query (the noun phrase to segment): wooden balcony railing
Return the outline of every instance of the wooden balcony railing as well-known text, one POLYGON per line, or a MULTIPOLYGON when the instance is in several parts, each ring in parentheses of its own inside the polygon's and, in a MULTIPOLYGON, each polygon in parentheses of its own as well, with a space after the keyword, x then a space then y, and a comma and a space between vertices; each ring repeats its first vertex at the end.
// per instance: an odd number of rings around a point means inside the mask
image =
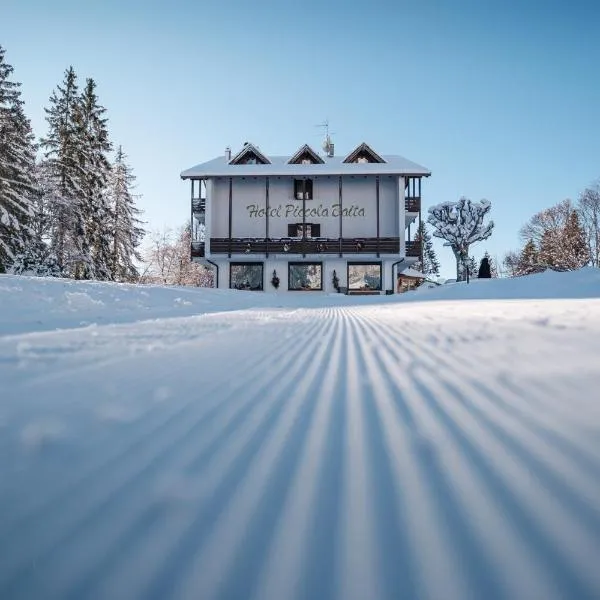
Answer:
POLYGON ((199 258, 205 256, 205 243, 201 242, 193 241, 191 244, 191 258, 199 258))
POLYGON ((281 254, 374 254, 398 254, 400 250, 400 238, 309 238, 304 240, 300 238, 281 238, 277 239, 255 238, 211 238, 210 243, 211 254, 264 254, 268 253, 281 254))
MULTIPOLYGON (((400 238, 341 238, 315 238, 303 240, 296 238, 267 239, 263 238, 233 238, 230 246, 228 238, 211 238, 211 254, 249 254, 253 255, 270 253, 279 254, 328 254, 332 255, 341 253, 345 255, 359 254, 399 254, 400 238)), ((421 253, 421 242, 405 241, 406 257, 419 257, 421 253)), ((205 242, 191 242, 191 258, 201 258, 205 256, 205 242)))
POLYGON ((406 241, 405 245, 406 251, 406 257, 420 257, 421 253, 421 242, 417 241, 406 241))
POLYGON ((421 210, 421 197, 405 197, 405 212, 417 213, 421 210))
POLYGON ((193 199, 192 200, 192 212, 196 213, 200 213, 205 212, 206 208, 206 199, 204 198, 195 198, 193 199))

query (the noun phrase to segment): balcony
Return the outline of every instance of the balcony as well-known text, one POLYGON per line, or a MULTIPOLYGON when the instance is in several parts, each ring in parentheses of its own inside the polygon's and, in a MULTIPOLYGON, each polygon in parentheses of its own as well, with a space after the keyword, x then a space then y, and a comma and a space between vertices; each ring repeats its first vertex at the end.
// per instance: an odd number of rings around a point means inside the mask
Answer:
POLYGON ((417 196, 418 197, 405 197, 405 211, 411 213, 416 213, 420 212, 421 208, 421 198, 417 196))
POLYGON ((205 256, 205 243, 201 242, 193 241, 191 244, 191 258, 201 258, 205 256))
POLYGON ((206 209, 206 199, 204 198, 196 198, 192 199, 192 212, 195 213, 204 213, 206 209))
POLYGON ((417 258, 421 256, 421 243, 417 241, 406 241, 405 245, 406 249, 406 256, 409 257, 417 257, 417 258))
POLYGON ((255 238, 232 238, 230 242, 229 238, 211 238, 210 244, 211 254, 248 254, 252 255, 269 253, 276 254, 289 254, 293 255, 302 254, 356 255, 365 254, 396 254, 400 253, 400 238, 311 238, 283 238, 277 239, 255 238))

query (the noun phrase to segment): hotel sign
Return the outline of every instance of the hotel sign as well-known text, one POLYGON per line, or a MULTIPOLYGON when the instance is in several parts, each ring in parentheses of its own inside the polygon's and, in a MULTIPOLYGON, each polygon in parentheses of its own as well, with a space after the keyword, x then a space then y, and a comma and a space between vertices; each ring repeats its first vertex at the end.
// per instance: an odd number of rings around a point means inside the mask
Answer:
POLYGON ((307 207, 303 210, 302 206, 295 204, 288 204, 269 207, 267 212, 266 207, 261 207, 257 204, 250 204, 246 206, 249 218, 264 218, 268 215, 271 218, 299 218, 308 217, 313 218, 340 217, 365 217, 365 208, 357 205, 351 205, 342 207, 339 203, 324 207, 321 203, 317 206, 307 207))

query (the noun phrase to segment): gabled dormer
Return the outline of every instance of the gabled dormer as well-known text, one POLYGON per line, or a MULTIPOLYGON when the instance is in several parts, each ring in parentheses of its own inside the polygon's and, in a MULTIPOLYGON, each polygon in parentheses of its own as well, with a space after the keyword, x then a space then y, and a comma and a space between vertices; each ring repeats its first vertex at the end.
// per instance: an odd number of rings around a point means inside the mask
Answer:
POLYGON ((351 152, 343 161, 343 163, 385 163, 386 161, 373 150, 370 146, 365 143, 361 143, 358 147, 351 152))
POLYGON ((292 156, 288 162, 288 164, 324 164, 324 160, 307 144, 305 144, 292 156))
POLYGON ((245 143, 241 151, 230 160, 229 164, 234 165, 268 164, 272 162, 251 143, 245 143))

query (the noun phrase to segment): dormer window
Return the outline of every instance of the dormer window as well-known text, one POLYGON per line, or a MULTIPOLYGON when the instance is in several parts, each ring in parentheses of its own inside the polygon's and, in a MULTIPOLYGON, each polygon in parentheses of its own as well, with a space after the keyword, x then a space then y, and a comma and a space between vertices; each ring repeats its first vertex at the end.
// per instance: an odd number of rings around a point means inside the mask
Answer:
POLYGON ((344 163, 358 163, 362 164, 367 163, 385 163, 385 160, 380 156, 371 148, 366 143, 362 143, 343 160, 344 163))
POLYGON ((313 200, 313 181, 310 179, 294 179, 294 198, 298 200, 313 200))
POLYGON ((246 143, 241 151, 232 158, 229 164, 236 165, 247 165, 270 164, 269 159, 264 155, 252 144, 246 143))
POLYGON ((309 146, 305 144, 292 156, 288 162, 288 164, 301 164, 305 165, 316 164, 324 164, 324 160, 309 146))

